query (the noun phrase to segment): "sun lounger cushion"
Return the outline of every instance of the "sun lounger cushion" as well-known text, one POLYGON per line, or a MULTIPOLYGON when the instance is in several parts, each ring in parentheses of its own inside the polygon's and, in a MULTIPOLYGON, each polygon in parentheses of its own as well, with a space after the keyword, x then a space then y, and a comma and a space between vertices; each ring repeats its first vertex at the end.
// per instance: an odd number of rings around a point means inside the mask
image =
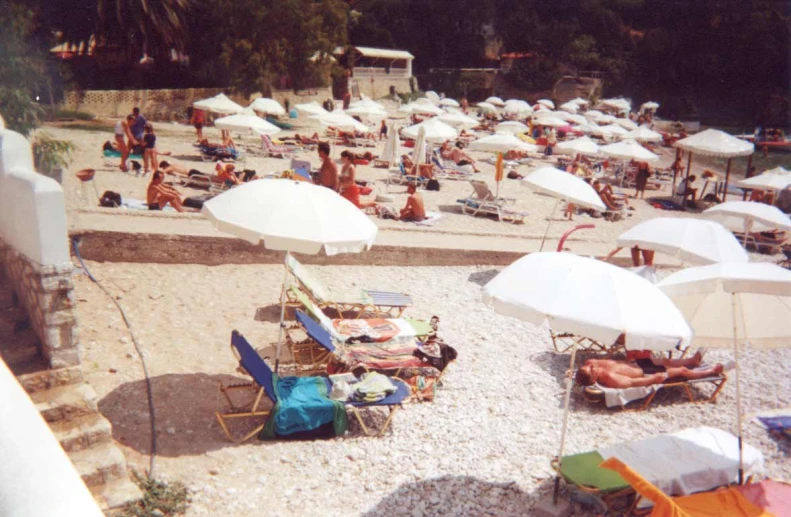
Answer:
POLYGON ((299 432, 314 430, 327 423, 333 422, 336 435, 341 436, 348 427, 348 421, 345 409, 343 404, 332 400, 328 396, 328 388, 324 379, 319 377, 289 377, 279 378, 275 377, 275 391, 277 400, 265 427, 262 432, 263 437, 287 436, 299 432))
POLYGON ((595 451, 585 453, 572 455, 563 457, 561 465, 561 473, 566 480, 576 485, 595 488, 603 492, 611 492, 626 489, 629 485, 620 475, 610 470, 598 467, 604 460, 601 454, 595 451))
POLYGON ((655 385, 640 387, 635 387, 623 389, 605 387, 597 383, 593 386, 604 394, 605 402, 606 407, 624 406, 631 402, 643 399, 662 388, 661 385, 655 385))
POLYGON ((342 319, 330 320, 336 334, 340 337, 339 341, 348 342, 362 339, 377 342, 381 342, 404 338, 411 338, 430 334, 433 330, 428 322, 406 318, 388 319, 380 319, 342 319))

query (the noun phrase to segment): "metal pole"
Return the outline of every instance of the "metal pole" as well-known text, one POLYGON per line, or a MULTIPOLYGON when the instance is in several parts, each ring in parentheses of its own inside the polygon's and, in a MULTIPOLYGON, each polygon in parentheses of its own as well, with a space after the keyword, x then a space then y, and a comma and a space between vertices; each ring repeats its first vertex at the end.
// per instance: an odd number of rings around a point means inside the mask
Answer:
POLYGON ((727 201, 727 198, 729 182, 731 167, 732 158, 728 158, 726 169, 726 173, 725 184, 723 194, 723 202, 727 201))
MULTIPOLYGON (((746 179, 749 179, 751 176, 750 170, 751 172, 753 153, 748 156, 747 166, 745 176, 746 179)), ((747 192, 743 190, 743 196, 742 200, 746 202, 747 196, 747 192)))
POLYGON ((543 251, 543 249, 548 233, 550 226, 551 226, 552 218, 559 202, 561 200, 557 199, 550 214, 548 224, 543 237, 539 251, 543 251))
POLYGON ((739 457, 738 480, 740 486, 743 482, 743 450, 742 427, 741 399, 740 384, 739 348, 737 329, 737 294, 733 292, 732 297, 733 341, 735 360, 736 394, 737 422, 737 426, 739 453, 739 457))
MULTIPOLYGON (((577 347, 577 343, 575 340, 571 348, 570 368, 570 377, 566 379, 566 389, 564 405, 564 413, 561 431, 561 436, 558 457, 558 471, 561 469, 566 437, 570 403, 570 398, 572 389, 574 372, 574 367, 577 347)), ((556 476, 553 497, 553 503, 557 504, 560 476, 560 472, 556 476)))
POLYGON ((279 326, 277 346, 276 347, 275 373, 278 373, 279 369, 279 364, 284 328, 285 308, 287 296, 288 282, 288 259, 290 256, 290 252, 286 250, 284 261, 284 268, 283 289, 281 295, 281 306, 279 326))

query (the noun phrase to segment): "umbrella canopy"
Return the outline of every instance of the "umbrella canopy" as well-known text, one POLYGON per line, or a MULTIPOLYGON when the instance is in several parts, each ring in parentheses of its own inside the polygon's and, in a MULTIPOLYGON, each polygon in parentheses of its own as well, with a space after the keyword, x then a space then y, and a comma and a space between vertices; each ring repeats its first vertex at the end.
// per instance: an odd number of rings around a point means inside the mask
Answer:
POLYGON ((702 217, 719 222, 732 231, 748 233, 754 231, 767 231, 776 229, 791 230, 791 219, 777 208, 763 203, 739 201, 729 201, 717 205, 702 212, 702 217))
POLYGON ((603 343, 614 343, 621 334, 625 335, 626 349, 664 351, 675 350, 680 343, 684 346, 691 340, 691 330, 680 311, 665 294, 647 280, 626 270, 604 262, 567 253, 533 253, 521 258, 506 268, 484 287, 483 301, 493 306, 496 312, 538 325, 546 323, 557 332, 567 332, 597 340, 603 343))
POLYGON ((550 109, 554 110, 555 109, 555 105, 553 101, 548 99, 539 99, 536 103, 545 106, 550 109))
POLYGON ((306 113, 310 115, 325 115, 331 113, 314 101, 310 103, 297 104, 293 107, 298 110, 302 112, 306 113))
POLYGON ((440 101, 440 97, 436 92, 432 91, 427 91, 425 94, 425 99, 428 99, 432 104, 437 105, 438 105, 440 101))
POLYGON ((273 135, 279 132, 280 128, 272 124, 255 114, 253 110, 248 108, 240 113, 223 117, 215 120, 215 126, 220 129, 242 131, 253 130, 261 134, 273 135))
POLYGON ((779 166, 762 172, 761 174, 787 175, 791 175, 791 171, 788 170, 781 166, 779 166))
POLYGON ((445 112, 439 107, 429 103, 421 103, 417 102, 410 104, 411 112, 416 113, 430 115, 439 115, 445 112))
POLYGON ((595 124, 589 124, 585 123, 587 124, 582 124, 578 125, 576 129, 584 133, 604 137, 605 133, 601 128, 601 127, 595 124))
POLYGON ((603 146, 599 149, 602 153, 608 156, 629 160, 643 161, 650 162, 658 160, 659 156, 651 152, 633 140, 625 140, 620 142, 603 146))
POLYGON ((661 134, 651 130, 645 126, 641 126, 631 131, 622 136, 626 139, 631 139, 635 140, 639 142, 660 142, 663 138, 661 134))
POLYGON ((486 102, 481 102, 476 104, 476 105, 481 111, 491 113, 497 113, 497 108, 493 104, 486 102))
POLYGON ((546 113, 553 112, 551 108, 543 104, 536 104, 533 108, 533 109, 535 113, 539 113, 548 112, 546 113))
POLYGON ((567 102, 561 105, 560 104, 559 109, 573 114, 576 114, 580 108, 580 105, 571 102, 567 102))
POLYGON ((493 105, 498 107, 502 107, 505 106, 505 102, 500 98, 495 96, 491 96, 485 100, 485 102, 493 105))
POLYGON ((636 130, 639 126, 634 122, 627 118, 616 118, 615 123, 616 124, 628 130, 636 130))
POLYGON ((747 156, 753 154, 755 146, 751 143, 740 139, 719 130, 713 129, 706 130, 678 141, 672 145, 686 151, 706 156, 732 157, 747 156))
POLYGON ((702 265, 721 262, 744 263, 749 261, 748 254, 730 231, 720 224, 713 221, 691 218, 675 218, 659 217, 640 223, 618 237, 617 242, 618 247, 629 247, 638 246, 643 249, 658 251, 678 258, 684 261, 702 265))
POLYGON ((526 115, 533 112, 533 108, 526 101, 517 99, 510 99, 505 102, 504 110, 506 113, 519 115, 522 114, 526 115))
POLYGON ((425 128, 425 136, 428 141, 436 141, 452 139, 458 137, 458 131, 451 126, 435 118, 431 118, 417 124, 407 127, 402 130, 402 137, 416 139, 421 128, 425 128))
POLYGON ((617 119, 617 118, 611 115, 603 114, 598 116, 593 119, 595 122, 603 125, 606 124, 613 124, 617 119))
POLYGON ((542 167, 527 175, 523 180, 528 185, 535 190, 559 199, 563 199, 574 204, 600 211, 606 211, 606 207, 593 187, 580 178, 561 170, 551 167, 542 167))
POLYGON ((631 102, 625 99, 621 98, 615 99, 605 99, 600 102, 601 105, 607 107, 623 112, 627 112, 631 110, 631 102))
POLYGON ((628 131, 619 125, 615 124, 608 124, 610 125, 601 126, 601 130, 605 133, 618 137, 622 137, 628 133, 628 131))
POLYGON ((575 155, 576 154, 589 155, 595 155, 599 153, 599 146, 588 137, 584 136, 579 138, 558 143, 555 148, 558 152, 575 155))
POLYGON ((564 119, 567 121, 577 125, 587 124, 587 120, 583 115, 573 114, 567 114, 564 119))
POLYGON ((517 134, 529 132, 528 126, 520 122, 516 121, 507 121, 499 124, 495 128, 495 132, 498 133, 504 133, 504 132, 517 134))
POLYGON ((388 132, 388 137, 385 143, 380 160, 386 160, 389 165, 392 165, 399 162, 400 146, 400 139, 397 131, 394 129, 388 132))
POLYGON ((415 140, 415 145, 413 149, 412 158, 413 163, 418 165, 428 163, 428 159, 426 149, 426 127, 420 127, 417 136, 415 140))
POLYGON ((345 110, 346 115, 357 116, 365 118, 380 120, 387 117, 388 113, 383 108, 370 105, 358 105, 345 110))
POLYGON ((334 110, 336 111, 321 115, 314 115, 310 118, 315 118, 323 125, 336 128, 345 131, 357 131, 364 132, 368 131, 368 127, 345 113, 341 110, 334 110))
POLYGON ((216 96, 193 103, 193 107, 198 109, 223 114, 232 114, 242 112, 244 108, 231 100, 225 95, 225 94, 221 93, 216 96))
POLYGON ((269 98, 265 98, 261 97, 254 100, 248 107, 253 110, 259 112, 276 115, 284 115, 286 112, 284 108, 276 100, 269 98))
POLYGON ((535 118, 535 123, 543 126, 554 127, 563 127, 568 125, 568 122, 559 118, 553 116, 543 115, 535 118))
POLYGON ((594 119, 597 117, 603 116, 604 114, 603 112, 596 110, 589 110, 584 113, 585 118, 594 119))
POLYGON ((523 141, 510 133, 498 133, 481 138, 470 143, 468 148, 472 151, 495 152, 506 152, 510 150, 520 150, 528 152, 536 152, 538 147, 523 141))
POLYGON ((478 125, 479 121, 476 119, 459 112, 451 112, 449 113, 444 113, 437 116, 437 119, 449 125, 461 127, 473 127, 478 125))
POLYGON ((455 100, 450 98, 446 98, 439 101, 439 105, 445 107, 460 107, 460 103, 455 100))
POLYGON ((753 189, 783 190, 791 186, 791 175, 779 174, 764 173, 739 182, 737 186, 744 188, 753 189))
POLYGON ((659 108, 660 104, 654 101, 649 101, 647 102, 642 104, 641 108, 644 109, 651 109, 651 110, 659 108))

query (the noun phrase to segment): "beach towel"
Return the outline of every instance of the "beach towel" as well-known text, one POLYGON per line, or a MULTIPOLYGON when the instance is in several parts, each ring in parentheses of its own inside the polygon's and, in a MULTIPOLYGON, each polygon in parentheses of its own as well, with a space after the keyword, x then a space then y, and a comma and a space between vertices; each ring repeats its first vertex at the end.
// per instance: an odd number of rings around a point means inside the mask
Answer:
POLYGON ((624 406, 630 402, 643 399, 660 389, 662 385, 655 385, 640 387, 635 387, 623 389, 605 387, 597 383, 593 386, 604 393, 606 407, 624 406))
POLYGON ((260 438, 273 438, 316 429, 327 423, 333 422, 336 436, 342 435, 348 429, 348 421, 345 408, 342 403, 331 400, 328 396, 329 390, 325 379, 318 377, 287 377, 279 378, 275 377, 274 387, 277 401, 265 426, 261 433, 260 438))
MULTIPOLYGON (((148 211, 149 209, 148 204, 141 200, 123 197, 122 200, 121 207, 130 210, 137 210, 148 211)), ((168 205, 163 208, 162 211, 171 212, 175 212, 174 208, 168 205)))
POLYGON ((439 212, 426 212, 426 218, 422 221, 415 221, 414 224, 422 226, 433 226, 445 215, 439 212))
POLYGON ((677 211, 684 211, 684 207, 677 203, 673 201, 668 199, 656 198, 649 198, 648 203, 655 208, 664 210, 677 211))
MULTIPOLYGON (((103 152, 103 156, 106 158, 119 158, 120 160, 121 155, 120 151, 114 149, 110 150, 105 149, 103 152)), ((140 154, 130 154, 127 159, 143 160, 143 156, 140 154)))

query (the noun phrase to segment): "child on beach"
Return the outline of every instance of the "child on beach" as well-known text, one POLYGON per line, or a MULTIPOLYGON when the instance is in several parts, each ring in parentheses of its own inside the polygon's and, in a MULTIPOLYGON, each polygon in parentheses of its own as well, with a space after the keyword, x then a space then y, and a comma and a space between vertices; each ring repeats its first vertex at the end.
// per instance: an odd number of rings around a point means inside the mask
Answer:
POLYGON ((143 161, 144 163, 144 175, 148 174, 150 170, 156 168, 157 163, 156 146, 156 136, 154 132, 152 124, 146 124, 144 129, 145 133, 143 137, 144 147, 143 161))

